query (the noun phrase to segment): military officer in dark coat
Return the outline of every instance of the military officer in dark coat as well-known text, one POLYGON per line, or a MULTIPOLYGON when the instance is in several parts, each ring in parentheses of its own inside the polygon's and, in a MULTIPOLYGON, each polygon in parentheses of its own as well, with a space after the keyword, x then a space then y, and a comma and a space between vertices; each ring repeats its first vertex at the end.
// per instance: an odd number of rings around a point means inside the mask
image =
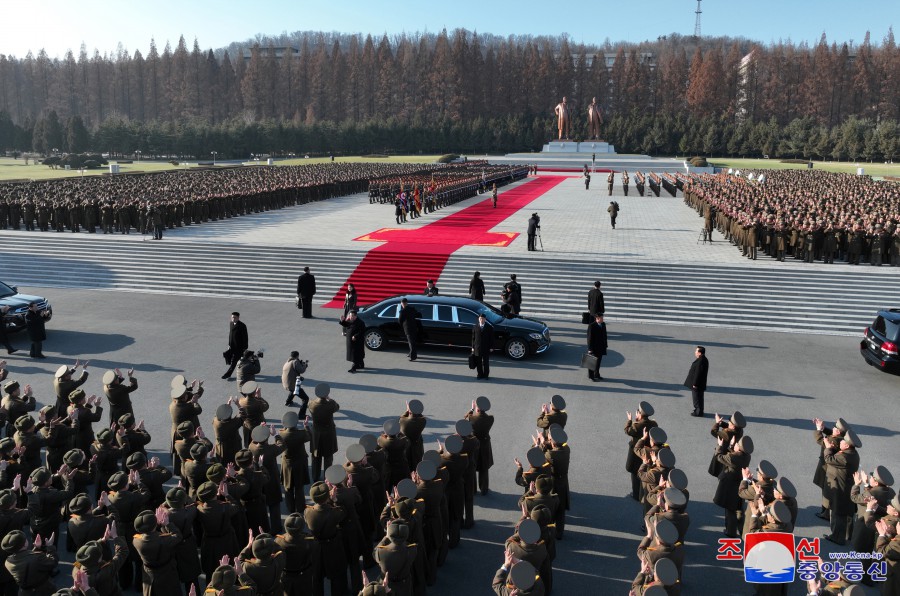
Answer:
POLYGON ((345 518, 345 513, 339 508, 332 505, 329 500, 329 491, 324 482, 315 482, 310 489, 310 497, 315 504, 307 507, 304 512, 304 517, 310 532, 316 541, 312 567, 313 594, 323 594, 325 578, 329 579, 332 596, 344 596, 348 594, 347 577, 347 563, 342 538, 341 524, 345 518))
POLYGON ((285 521, 285 534, 276 536, 274 540, 285 556, 285 566, 282 580, 283 582, 285 596, 310 596, 312 592, 312 563, 315 540, 313 536, 305 531, 305 525, 302 514, 294 512, 288 515, 285 521))
POLYGON ((134 375, 134 369, 128 370, 128 385, 124 385, 124 379, 118 369, 106 371, 103 378, 104 391, 110 406, 110 422, 117 422, 122 415, 127 414, 134 414, 133 407, 129 395, 138 389, 138 383, 134 375))
POLYGON ((606 354, 608 345, 607 338, 607 330, 603 318, 603 314, 598 312, 594 316, 594 323, 588 326, 587 337, 588 354, 592 355, 596 358, 596 362, 593 368, 588 370, 588 376, 590 380, 597 382, 604 379, 599 373, 600 364, 604 355, 606 354))
POLYGON ((320 479, 323 469, 330 467, 333 463, 333 455, 337 450, 337 433, 333 417, 340 407, 337 401, 330 398, 330 386, 326 383, 319 383, 315 388, 316 399, 312 400, 309 407, 310 417, 313 421, 312 442, 312 479, 314 483, 320 479))
POLYGON ((164 507, 168 512, 170 524, 177 527, 182 537, 182 541, 176 548, 176 565, 180 582, 185 586, 185 592, 189 592, 191 585, 199 590, 199 577, 202 572, 198 551, 198 545, 194 528, 197 523, 197 504, 190 499, 187 493, 182 487, 176 487, 169 490, 166 494, 164 507))
POLYGON ((302 428, 298 428, 299 417, 296 412, 290 411, 285 413, 282 419, 283 427, 279 434, 284 449, 281 462, 281 482, 285 492, 284 493, 288 514, 302 512, 305 507, 305 486, 310 484, 309 461, 306 445, 312 437, 306 420, 302 428))
POLYGON ((243 550, 239 557, 243 563, 245 572, 253 581, 256 585, 257 591, 257 596, 284 596, 283 575, 286 563, 286 557, 272 536, 268 534, 260 534, 253 539, 252 543, 243 550))
POLYGON ((853 506, 850 495, 853 484, 853 475, 859 468, 859 455, 856 449, 861 446, 861 442, 852 429, 847 431, 841 439, 831 438, 826 441, 827 446, 823 454, 826 467, 826 477, 831 516, 830 522, 831 532, 823 537, 830 541, 843 546, 848 539, 848 519, 853 513, 853 506))
POLYGON ((409 526, 401 520, 393 520, 387 526, 385 540, 375 548, 374 556, 383 574, 388 578, 388 585, 391 594, 398 596, 413 596, 413 583, 412 572, 419 546, 408 542, 409 534, 409 526))
POLYGON ((626 434, 630 437, 626 459, 626 471, 630 473, 632 490, 630 496, 638 502, 641 498, 641 485, 640 480, 637 476, 637 472, 642 462, 634 451, 635 443, 643 437, 646 430, 657 426, 657 422, 649 418, 655 413, 654 407, 645 401, 641 401, 633 416, 631 412, 627 412, 627 419, 624 430, 626 434))
POLYGON ((20 530, 14 530, 5 536, 0 543, 0 547, 6 556, 5 566, 16 582, 19 587, 19 596, 50 596, 56 592, 56 587, 52 581, 52 577, 57 568, 58 558, 55 547, 39 536, 35 540, 34 549, 29 549, 28 537, 20 530))
POLYGON ((684 382, 684 386, 690 388, 692 392, 693 408, 691 415, 697 417, 702 417, 704 414, 704 395, 707 385, 707 379, 709 367, 709 362, 705 355, 705 346, 697 346, 695 350, 695 360, 693 361, 688 374, 684 382))
POLYGON ((516 561, 511 551, 506 551, 503 565, 495 574, 492 584, 492 588, 497 596, 544 596, 546 592, 543 583, 539 577, 537 571, 532 564, 527 561, 516 561))
POLYGON ((850 427, 843 418, 838 418, 834 426, 830 428, 826 427, 823 420, 816 418, 812 420, 815 426, 814 437, 820 448, 819 460, 814 474, 813 483, 822 489, 822 506, 820 511, 816 513, 816 516, 825 520, 830 520, 829 506, 830 506, 829 496, 827 492, 826 473, 826 465, 824 459, 824 452, 828 445, 825 439, 832 438, 840 439, 850 427))
POLYGON ((134 523, 136 533, 133 539, 133 544, 143 563, 143 596, 156 596, 160 594, 181 595, 181 583, 178 575, 176 559, 177 547, 182 540, 182 536, 175 525, 169 523, 168 510, 158 509, 155 513, 148 510, 139 514, 134 523))
POLYGON ((214 434, 216 439, 214 452, 221 462, 232 463, 235 455, 242 447, 242 440, 238 430, 244 425, 241 417, 233 417, 232 398, 228 403, 218 406, 213 423, 214 434))
POLYGON ((76 378, 73 376, 81 363, 77 360, 74 366, 62 365, 56 370, 54 378, 54 387, 56 394, 56 403, 55 408, 58 416, 64 416, 69 406, 69 402, 68 398, 71 392, 85 383, 89 375, 87 368, 88 362, 83 363, 81 374, 76 378))
POLYGON ((206 482, 197 490, 198 498, 197 513, 203 531, 200 547, 201 566, 205 575, 210 578, 222 557, 226 555, 232 557, 236 556, 240 550, 235 532, 235 518, 242 513, 240 507, 228 501, 224 495, 220 495, 217 485, 211 482, 206 482))
POLYGON ((719 438, 715 458, 722 468, 718 476, 719 482, 713 501, 717 505, 725 510, 725 528, 724 533, 727 537, 734 538, 739 537, 739 512, 742 504, 738 492, 742 476, 742 469, 748 467, 754 447, 750 437, 744 436, 732 446, 724 442, 722 438, 719 438))
POLYGON ((353 373, 360 369, 364 369, 365 347, 365 333, 366 327, 362 320, 358 318, 357 311, 354 309, 349 311, 346 317, 341 317, 340 322, 341 326, 345 328, 346 354, 346 360, 353 363, 348 372, 353 373))
POLYGON ((420 400, 414 399, 407 402, 406 411, 399 417, 400 431, 409 440, 409 446, 407 450, 408 461, 410 470, 413 470, 421 460, 424 452, 424 446, 422 434, 427 424, 427 418, 423 415, 424 405, 420 400))

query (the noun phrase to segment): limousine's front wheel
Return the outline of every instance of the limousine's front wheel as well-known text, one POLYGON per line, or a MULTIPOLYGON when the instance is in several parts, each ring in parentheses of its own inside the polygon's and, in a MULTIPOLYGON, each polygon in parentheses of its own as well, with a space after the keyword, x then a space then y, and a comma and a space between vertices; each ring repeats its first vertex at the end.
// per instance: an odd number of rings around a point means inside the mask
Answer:
POLYGON ((526 357, 528 353, 528 345, 523 339, 513 338, 508 341, 505 347, 505 351, 508 357, 514 360, 520 360, 526 357))
POLYGON ((365 339, 366 346, 371 350, 375 351, 383 349, 386 343, 385 337, 382 332, 376 329, 366 330, 365 339))

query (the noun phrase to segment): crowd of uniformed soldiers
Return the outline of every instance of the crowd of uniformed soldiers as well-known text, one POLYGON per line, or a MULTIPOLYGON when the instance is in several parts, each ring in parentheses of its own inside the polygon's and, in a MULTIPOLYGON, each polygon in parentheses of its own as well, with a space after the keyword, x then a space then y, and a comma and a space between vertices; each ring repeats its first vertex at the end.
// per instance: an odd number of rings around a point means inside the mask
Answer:
POLYGON ((464 164, 458 164, 455 170, 436 173, 425 173, 387 177, 371 181, 369 185, 369 202, 387 204, 394 207, 395 221, 399 224, 450 205, 484 192, 494 185, 499 187, 526 177, 528 173, 528 166, 489 165, 485 162, 468 162, 464 164))
POLYGON ((817 261, 832 263, 837 259, 853 265, 862 264, 900 266, 900 183, 885 181, 875 181, 866 176, 794 170, 760 172, 746 171, 744 175, 712 174, 678 176, 684 191, 684 200, 705 218, 705 229, 711 232, 715 227, 749 259, 756 259, 759 251, 782 262, 788 257, 810 263, 817 261))
POLYGON ((153 224, 148 208, 154 206, 163 217, 163 224, 169 229, 271 210, 365 191, 372 179, 388 176, 438 172, 456 167, 439 164, 392 164, 384 163, 358 164, 339 163, 293 166, 228 168, 209 170, 174 171, 143 174, 88 177, 6 184, 0 185, 0 229, 55 231, 119 233, 149 232, 153 224))

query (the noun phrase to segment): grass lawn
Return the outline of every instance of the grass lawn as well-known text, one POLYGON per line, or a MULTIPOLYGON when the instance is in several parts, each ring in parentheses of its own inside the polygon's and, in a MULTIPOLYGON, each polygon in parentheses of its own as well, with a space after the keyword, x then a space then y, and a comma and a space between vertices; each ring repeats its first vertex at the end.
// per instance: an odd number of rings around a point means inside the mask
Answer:
MULTIPOLYGON (((834 172, 855 174, 858 167, 864 168, 864 173, 873 176, 900 176, 900 163, 893 164, 860 162, 856 163, 850 162, 828 162, 814 161, 813 169, 834 172)), ((805 164, 790 164, 782 163, 777 159, 753 159, 731 158, 707 158, 710 164, 718 167, 742 169, 746 168, 755 169, 807 169, 805 164)))
MULTIPOLYGON (((77 170, 52 169, 48 166, 37 164, 29 159, 29 165, 25 165, 24 160, 0 157, 0 181, 15 180, 40 180, 79 177, 83 175, 77 170)), ((379 162, 400 163, 434 163, 441 155, 417 155, 415 156, 397 156, 374 158, 356 156, 335 158, 335 163, 375 163, 379 162)), ((193 160, 182 166, 175 166, 165 161, 142 161, 129 164, 120 164, 120 173, 155 172, 169 170, 182 170, 197 166, 197 161, 193 160)), ((321 158, 280 160, 276 161, 276 165, 304 165, 330 163, 330 158, 321 158)), ((98 169, 84 171, 85 176, 101 175, 110 171, 106 166, 98 169)), ((266 161, 261 161, 259 165, 265 165, 266 161)), ((109 163, 117 163, 114 159, 109 163)))

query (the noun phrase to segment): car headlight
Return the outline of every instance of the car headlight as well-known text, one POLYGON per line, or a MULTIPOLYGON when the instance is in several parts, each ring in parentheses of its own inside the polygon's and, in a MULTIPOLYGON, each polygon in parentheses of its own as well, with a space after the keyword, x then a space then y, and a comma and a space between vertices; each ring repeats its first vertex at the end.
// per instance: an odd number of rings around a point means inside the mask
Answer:
POLYGON ((541 333, 529 333, 529 338, 533 340, 539 341, 543 339, 543 337, 541 333))

